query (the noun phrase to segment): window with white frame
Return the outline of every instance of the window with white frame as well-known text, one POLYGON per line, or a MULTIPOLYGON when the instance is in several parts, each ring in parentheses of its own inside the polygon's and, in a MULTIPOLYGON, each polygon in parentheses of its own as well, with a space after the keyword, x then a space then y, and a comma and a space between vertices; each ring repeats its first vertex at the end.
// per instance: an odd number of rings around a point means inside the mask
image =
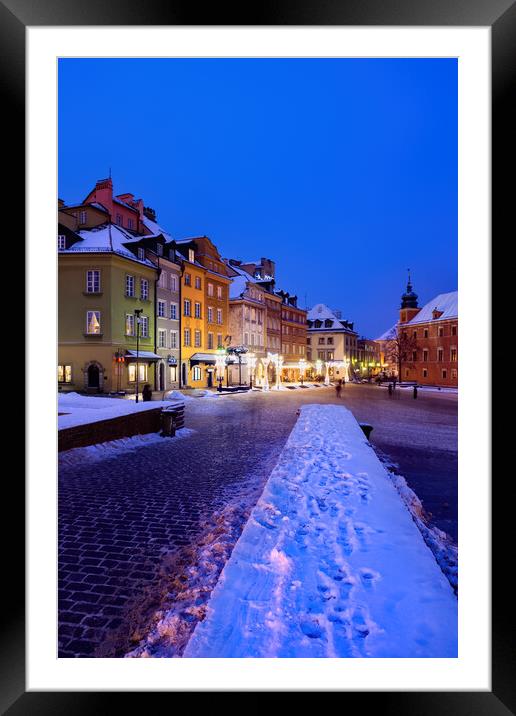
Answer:
POLYGON ((178 316, 178 307, 176 303, 170 303, 170 319, 177 320, 178 316))
POLYGON ((223 322, 223 318, 222 309, 217 309, 217 324, 222 324, 223 322))
POLYGON ((164 300, 158 299, 157 312, 158 317, 163 318, 167 317, 166 316, 166 312, 165 314, 166 308, 166 303, 164 300))
POLYGON ((219 284, 217 287, 217 297, 218 299, 222 299, 222 288, 219 284))
POLYGON ((86 273, 86 293, 100 293, 100 270, 88 270, 86 273))
POLYGON ((184 302, 184 316, 191 316, 191 303, 190 299, 186 299, 185 297, 184 302))
POLYGON ((140 296, 141 300, 148 300, 149 294, 149 281, 146 279, 141 278, 140 281, 140 296))
POLYGON ((138 259, 141 261, 145 260, 145 249, 141 247, 138 247, 138 259))
POLYGON ((121 214, 117 214, 116 217, 116 224, 120 226, 124 225, 123 224, 122 216, 121 214))
POLYGON ((156 252, 158 256, 162 256, 163 254, 163 245, 159 243, 158 243, 156 247, 156 252))
POLYGON ((149 335, 149 324, 148 317, 146 316, 141 316, 140 319, 140 335, 143 337, 148 337, 149 335))
POLYGON ((176 275, 172 274, 170 276, 170 290, 175 291, 179 290, 178 289, 178 280, 176 275))
MULTIPOLYGON (((138 378, 140 383, 147 381, 148 368, 147 364, 142 363, 138 363, 138 378)), ((136 382, 136 363, 132 362, 128 364, 128 382, 136 382)))
POLYGON ((190 347, 191 345, 191 332, 189 328, 185 328, 184 331, 184 337, 183 341, 185 347, 190 347))
POLYGON ((201 303, 199 302, 195 302, 194 310, 194 314, 195 318, 201 318, 201 303))
POLYGON ((192 264, 195 260, 195 253, 193 249, 189 249, 188 252, 188 259, 192 264))
POLYGON ((170 334, 170 349, 174 349, 178 348, 178 335, 177 331, 171 331, 170 334))
POLYGON ((85 224, 87 221, 87 213, 85 210, 81 210, 79 214, 79 223, 81 224, 85 224))
POLYGON ((197 347, 201 347, 201 331, 197 329, 196 328, 195 333, 194 342, 195 340, 194 346, 197 347))
POLYGON ((453 347, 450 350, 450 361, 452 362, 456 362, 457 360, 457 348, 453 347))
POLYGON ((101 332, 101 316, 100 311, 87 311, 86 318, 86 330, 87 334, 94 335, 99 335, 101 332))
POLYGON ((202 285, 201 282, 201 278, 197 276, 195 278, 195 288, 199 290, 201 290, 202 285))
POLYGON ((158 329, 158 347, 161 348, 166 348, 166 330, 162 329, 158 329))
POLYGON ((134 336, 134 325, 135 317, 133 313, 128 313, 126 314, 125 323, 125 335, 130 336, 134 336))
POLYGON ((207 310, 207 317, 208 323, 212 323, 213 321, 213 309, 212 307, 208 307, 207 310))
POLYGON ((218 333, 217 336, 217 348, 220 347, 222 347, 223 343, 223 338, 221 333, 218 333))
POLYGON ((207 294, 209 297, 213 297, 214 295, 214 286, 212 283, 208 283, 207 286, 207 294))
POLYGON ((134 227, 134 223, 132 218, 128 218, 127 221, 127 223, 128 229, 132 230, 134 227))
POLYGON ((134 297, 135 293, 135 279, 133 275, 126 275, 126 296, 130 297, 134 297))
POLYGON ((184 276, 184 285, 190 286, 191 284, 191 274, 187 273, 185 273, 184 276))
POLYGON ((58 235, 58 250, 65 250, 66 248, 66 236, 61 234, 62 235, 58 235))

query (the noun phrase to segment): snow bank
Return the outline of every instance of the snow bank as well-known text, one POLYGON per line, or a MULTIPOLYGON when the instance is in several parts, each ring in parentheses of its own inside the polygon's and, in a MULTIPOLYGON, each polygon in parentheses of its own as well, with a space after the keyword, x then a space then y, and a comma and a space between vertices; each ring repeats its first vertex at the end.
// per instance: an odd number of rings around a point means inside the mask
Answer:
POLYGON ((119 398, 83 396, 73 392, 58 394, 58 412, 64 414, 58 416, 58 429, 67 428, 117 417, 128 414, 157 408, 170 406, 170 401, 149 401, 136 403, 134 400, 119 398))
POLYGON ((298 421, 265 488, 212 593, 205 620, 198 624, 183 654, 184 657, 457 657, 457 599, 386 471, 363 434, 352 414, 344 407, 329 405, 304 405, 298 421))
POLYGON ((160 433, 152 433, 134 436, 92 445, 85 447, 75 448, 58 453, 58 459, 59 467, 72 466, 89 462, 97 462, 106 459, 115 457, 124 452, 138 449, 156 443, 163 445, 169 440, 174 440, 184 438, 189 436, 196 431, 186 428, 182 428, 178 430, 173 438, 165 438, 161 437, 160 433))

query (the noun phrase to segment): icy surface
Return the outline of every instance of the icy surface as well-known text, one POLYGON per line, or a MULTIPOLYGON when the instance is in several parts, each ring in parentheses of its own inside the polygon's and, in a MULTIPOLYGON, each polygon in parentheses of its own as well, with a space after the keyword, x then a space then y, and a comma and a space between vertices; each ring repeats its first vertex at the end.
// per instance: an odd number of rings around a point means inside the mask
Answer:
POLYGON ((457 657, 457 599, 400 495, 350 412, 344 407, 329 405, 308 405, 301 408, 301 415, 262 494, 225 567, 209 601, 205 620, 198 624, 184 652, 184 657, 457 657))

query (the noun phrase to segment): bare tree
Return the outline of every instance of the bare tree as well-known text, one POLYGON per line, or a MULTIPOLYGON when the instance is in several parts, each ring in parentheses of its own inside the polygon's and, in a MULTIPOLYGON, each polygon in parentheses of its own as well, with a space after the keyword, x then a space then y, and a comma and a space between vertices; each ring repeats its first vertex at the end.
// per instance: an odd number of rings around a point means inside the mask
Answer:
POLYGON ((391 363, 395 363, 398 368, 398 380, 402 380, 402 368, 404 364, 414 368, 414 353, 417 353, 418 347, 417 339, 403 326, 398 326, 395 334, 388 342, 386 349, 386 356, 391 363))

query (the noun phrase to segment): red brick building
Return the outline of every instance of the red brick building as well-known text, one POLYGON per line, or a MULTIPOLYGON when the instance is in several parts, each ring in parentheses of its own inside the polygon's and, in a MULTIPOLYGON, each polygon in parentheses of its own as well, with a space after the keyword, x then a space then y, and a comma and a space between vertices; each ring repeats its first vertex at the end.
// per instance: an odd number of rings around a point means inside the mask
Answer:
POLYGON ((421 308, 418 307, 417 295, 413 292, 409 277, 407 291, 402 297, 398 330, 412 344, 402 360, 400 381, 416 381, 423 385, 433 385, 447 387, 457 387, 458 383, 458 291, 438 295, 421 308))

